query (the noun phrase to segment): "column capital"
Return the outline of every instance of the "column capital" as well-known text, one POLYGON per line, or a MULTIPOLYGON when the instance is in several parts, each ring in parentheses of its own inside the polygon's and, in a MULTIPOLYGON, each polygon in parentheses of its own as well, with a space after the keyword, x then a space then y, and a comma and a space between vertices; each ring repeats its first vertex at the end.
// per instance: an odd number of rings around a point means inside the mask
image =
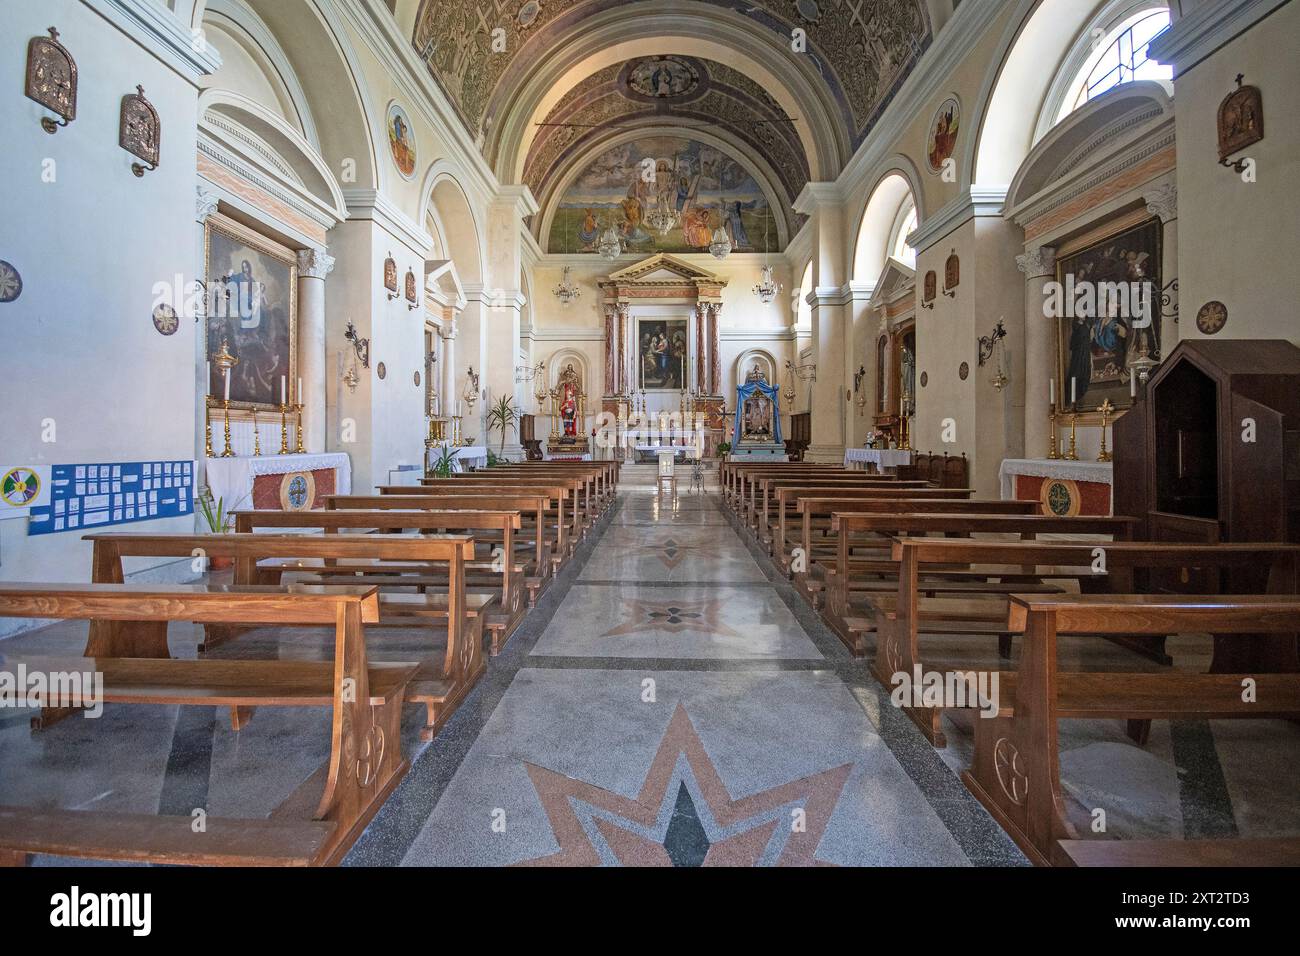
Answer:
POLYGON ((1056 256, 1056 248, 1048 246, 1043 246, 1015 257, 1019 270, 1029 279, 1042 278, 1054 275, 1056 256))
POLYGON ((216 193, 206 189, 199 183, 196 187, 196 222, 201 224, 205 223, 208 217, 217 211, 219 204, 219 198, 216 193))
POLYGON ((309 278, 324 279, 333 270, 336 260, 322 249, 309 248, 297 251, 297 264, 300 278, 309 278))
POLYGON ((807 182, 794 201, 793 207, 796 212, 807 215, 812 215, 820 208, 824 206, 842 206, 846 203, 843 190, 836 182, 807 182))
POLYGON ((1167 182, 1147 191, 1143 195, 1147 210, 1150 214, 1159 217, 1162 223, 1167 223, 1178 218, 1177 202, 1178 198, 1177 182, 1167 182))

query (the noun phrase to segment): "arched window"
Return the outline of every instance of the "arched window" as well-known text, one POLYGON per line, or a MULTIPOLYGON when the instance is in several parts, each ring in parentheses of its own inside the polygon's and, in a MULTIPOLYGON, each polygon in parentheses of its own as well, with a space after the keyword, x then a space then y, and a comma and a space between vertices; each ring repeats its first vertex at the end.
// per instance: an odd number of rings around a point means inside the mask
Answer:
POLYGON ((1042 138, 1051 128, 1091 100, 1123 84, 1141 80, 1158 80, 1169 84, 1173 75, 1172 68, 1148 58, 1149 42, 1171 24, 1168 5, 1150 0, 1110 0, 1082 32, 1062 62, 1059 73, 1049 90, 1037 125, 1035 141, 1042 138))
POLYGON ((896 230, 891 243, 890 256, 915 269, 916 257, 916 251, 907 244, 908 237, 919 225, 917 209, 910 197, 901 209, 896 230))
POLYGON ((812 291, 812 261, 810 260, 805 269, 799 287, 796 291, 797 300, 795 304, 796 318, 796 325, 801 328, 812 328, 812 307, 806 300, 807 295, 812 291))

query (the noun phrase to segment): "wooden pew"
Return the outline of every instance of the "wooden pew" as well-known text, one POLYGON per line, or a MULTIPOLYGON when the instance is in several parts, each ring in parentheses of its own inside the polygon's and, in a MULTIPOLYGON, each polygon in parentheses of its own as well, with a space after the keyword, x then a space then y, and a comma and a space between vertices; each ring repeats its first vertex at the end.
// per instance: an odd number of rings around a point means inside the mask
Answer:
MULTIPOLYGON (((1164 842, 1088 841, 1085 847, 1075 826, 1067 819, 1058 768, 1058 721, 1065 719, 1300 719, 1300 676, 1295 672, 1190 673, 1170 670, 1126 674, 1059 671, 1057 655, 1057 635, 1209 633, 1244 644, 1284 636, 1293 648, 1300 615, 1300 598, 1293 595, 1236 596, 1016 595, 1011 598, 1008 628, 1024 638, 1017 670, 1000 675, 996 717, 976 719, 974 760, 961 779, 1035 864, 1078 864, 1129 865, 1151 860, 1153 849, 1168 847, 1170 860, 1183 864, 1231 865, 1252 860, 1257 841, 1164 842), (1254 700, 1244 700, 1243 688, 1250 681, 1254 700)), ((1300 840, 1277 844, 1290 864, 1300 864, 1300 840)))
MULTIPOLYGON (((366 510, 473 510, 477 509, 518 511, 521 515, 521 533, 516 539, 517 546, 531 550, 530 569, 525 571, 525 584, 529 591, 530 607, 534 606, 537 597, 572 549, 566 532, 565 489, 556 487, 539 494, 536 488, 499 495, 474 493, 465 495, 389 494, 373 496, 351 495, 325 496, 325 509, 366 510)), ((476 492, 487 489, 471 489, 476 492)))
MULTIPOLYGON (((918 499, 935 500, 968 500, 973 491, 969 489, 942 489, 926 486, 905 485, 856 486, 825 485, 814 482, 800 482, 774 488, 772 508, 776 516, 772 531, 764 543, 769 553, 776 557, 780 554, 781 544, 794 535, 790 526, 794 515, 808 515, 809 530, 819 531, 824 538, 829 535, 831 511, 822 507, 833 501, 844 501, 849 505, 839 510, 855 510, 851 504, 857 501, 918 499)), ((797 543, 808 552, 812 545, 811 537, 801 534, 797 543)))
POLYGON ((968 535, 973 533, 1004 534, 1033 537, 1040 534, 1110 535, 1114 540, 1130 540, 1136 519, 1124 517, 1062 517, 1036 515, 915 513, 897 515, 856 512, 835 512, 832 516, 832 530, 838 535, 835 574, 828 577, 822 618, 854 654, 860 656, 866 653, 865 637, 876 630, 878 621, 874 607, 858 608, 851 601, 853 575, 874 574, 886 580, 898 578, 899 568, 889 551, 890 537, 923 534, 968 535), (854 537, 866 534, 880 536, 882 552, 850 567, 854 537))
MULTIPOLYGON (((404 531, 470 533, 478 543, 490 535, 491 544, 500 539, 499 552, 475 557, 465 563, 468 612, 483 617, 483 628, 491 639, 491 655, 498 654, 525 614, 524 577, 526 568, 515 555, 514 535, 521 523, 519 511, 442 510, 438 511, 401 511, 387 510, 232 511, 236 533, 253 533, 256 529, 317 528, 328 534, 374 528, 386 534, 404 531)), ((258 564, 259 583, 299 582, 329 584, 375 584, 385 592, 384 615, 386 623, 400 623, 403 618, 427 616, 429 604, 387 591, 405 592, 412 588, 425 595, 432 588, 439 593, 447 580, 446 569, 440 564, 401 563, 372 559, 341 561, 329 559, 273 558, 258 564)), ((441 610, 443 601, 435 601, 432 606, 441 610)))
MULTIPOLYGON (((750 482, 751 496, 744 506, 744 519, 753 533, 764 543, 770 519, 773 515, 775 503, 774 492, 782 488, 807 486, 812 484, 805 479, 797 478, 764 476, 753 478, 750 482)), ((909 482, 869 475, 859 475, 854 477, 819 479, 817 485, 822 488, 867 491, 883 490, 887 491, 918 490, 936 487, 922 481, 909 482)))
POLYGON ((420 481, 423 488, 451 489, 456 484, 478 485, 495 483, 562 482, 570 483, 575 489, 574 514, 582 517, 582 528, 584 532, 594 525, 603 512, 603 501, 599 492, 600 475, 592 470, 564 471, 552 468, 541 472, 531 472, 505 468, 492 470, 488 472, 464 473, 447 478, 425 478, 420 481))
MULTIPOLYGON (((1013 542, 935 538, 900 538, 892 542, 892 557, 899 569, 894 593, 871 595, 869 601, 877 626, 877 650, 871 671, 883 685, 890 686, 895 674, 913 674, 916 668, 941 670, 941 664, 923 658, 918 641, 922 633, 1000 637, 999 657, 1010 658, 1010 633, 1006 629, 1008 593, 1020 591, 1023 576, 1015 576, 997 586, 981 586, 958 606, 944 606, 944 592, 927 601, 926 570, 934 567, 973 566, 985 569, 990 577, 1001 573, 993 569, 1004 565, 1009 576, 1043 567, 1051 569, 1039 579, 1074 580, 1083 592, 1133 593, 1136 571, 1161 568, 1215 571, 1216 580, 1226 580, 1234 569, 1253 565, 1264 568, 1269 591, 1296 593, 1299 546, 1262 544, 1202 545, 1121 541, 1099 543, 1059 541, 1013 542), (1094 571, 1099 551, 1106 571, 1094 571)), ((1295 648, 1278 647, 1278 642, 1258 641, 1251 646, 1259 654, 1248 661, 1225 659, 1231 649, 1216 647, 1216 660, 1210 670, 1231 671, 1233 663, 1253 670, 1284 670, 1295 658, 1295 648)), ((941 727, 941 708, 905 706, 904 710, 938 748, 946 743, 941 727)), ((1163 655, 1163 635, 1153 637, 1112 634, 1117 643, 1150 656, 1163 655)), ((1135 741, 1145 742, 1148 723, 1132 723, 1128 731, 1135 741)))
MULTIPOLYGON (((761 477, 783 477, 795 479, 816 478, 834 479, 860 477, 860 473, 854 473, 837 466, 795 465, 751 465, 737 466, 729 472, 729 483, 724 489, 724 504, 739 515, 743 509, 743 503, 752 493, 749 486, 752 481, 761 477)), ((894 480, 888 477, 883 480, 894 480)))
POLYGON ((607 504, 616 496, 619 473, 619 468, 616 462, 602 462, 573 463, 567 462, 536 462, 510 463, 490 470, 488 474, 494 475, 500 473, 514 475, 539 476, 543 477, 554 474, 595 474, 597 481, 597 492, 601 502, 607 504))
POLYGON ((378 494, 383 495, 414 496, 438 496, 443 495, 466 496, 545 494, 562 503, 567 518, 563 538, 567 550, 572 551, 590 524, 591 512, 583 494, 584 484, 582 480, 565 476, 556 476, 551 478, 490 478, 440 479, 441 484, 423 484, 419 486, 378 486, 378 494))
MULTIPOLYGON (((474 539, 462 535, 226 534, 205 535, 116 533, 85 536, 93 545, 92 581, 119 584, 123 581, 123 557, 228 557, 234 560, 236 584, 249 585, 259 580, 258 562, 269 559, 380 560, 415 563, 446 562, 448 579, 446 595, 429 596, 427 617, 446 621, 446 648, 440 661, 434 656, 424 660, 406 688, 406 701, 427 708, 421 739, 430 740, 484 673, 481 619, 469 610, 465 589, 465 562, 474 558, 474 539)), ((139 624, 128 627, 113 619, 92 620, 85 657, 168 658, 166 628, 139 624)), ((236 634, 236 629, 207 625, 203 651, 212 648, 236 634)), ((381 597, 378 604, 382 616, 386 608, 391 612, 391 598, 381 597)), ((57 712, 43 721, 47 723, 66 715, 57 712)))
POLYGON ((43 672, 103 674, 103 702, 154 705, 223 706, 246 715, 258 707, 329 707, 332 712, 329 760, 281 807, 316 806, 309 819, 237 819, 208 816, 204 833, 193 833, 191 816, 156 816, 0 806, 0 863, 23 865, 28 855, 40 853, 100 859, 198 865, 308 865, 336 863, 344 855, 409 768, 401 752, 400 711, 404 691, 418 669, 415 663, 372 664, 367 659, 364 626, 378 621, 379 609, 375 588, 239 588, 206 586, 0 583, 0 616, 112 622, 123 632, 143 627, 152 643, 173 621, 220 625, 333 626, 336 635, 331 661, 175 660, 162 656, 146 659, 95 656, 60 658, 6 658, 7 667, 21 663, 43 672))

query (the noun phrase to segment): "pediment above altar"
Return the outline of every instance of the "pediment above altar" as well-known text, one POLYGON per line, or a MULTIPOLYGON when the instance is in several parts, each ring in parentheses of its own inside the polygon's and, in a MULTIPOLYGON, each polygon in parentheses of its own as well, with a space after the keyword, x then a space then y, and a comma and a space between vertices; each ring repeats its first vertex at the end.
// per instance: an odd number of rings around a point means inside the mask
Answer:
POLYGON ((659 253, 609 275, 607 282, 620 286, 637 284, 654 285, 681 285, 686 284, 719 288, 727 285, 724 278, 671 255, 659 253))

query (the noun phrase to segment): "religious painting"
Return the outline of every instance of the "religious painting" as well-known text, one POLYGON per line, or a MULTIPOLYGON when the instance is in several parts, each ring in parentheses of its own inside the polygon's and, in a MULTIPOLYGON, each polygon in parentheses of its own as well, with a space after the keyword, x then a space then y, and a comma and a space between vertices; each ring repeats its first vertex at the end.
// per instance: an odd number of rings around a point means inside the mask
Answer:
POLYGON ((632 61, 627 71, 627 88, 636 98, 650 100, 670 98, 680 98, 693 92, 700 83, 700 72, 688 59, 672 56, 661 56, 632 61))
POLYGON ((946 162, 954 155, 960 124, 960 105, 955 97, 949 97, 939 108, 931 125, 928 141, 927 153, 930 169, 936 173, 942 171, 946 162))
POLYGON ((208 218, 205 233, 205 271, 208 293, 206 340, 210 367, 209 394, 219 399, 225 396, 224 374, 210 358, 220 352, 224 343, 237 362, 230 370, 230 399, 234 408, 278 410, 282 382, 295 383, 297 375, 297 262, 295 252, 221 215, 208 218))
POLYGON ((707 252, 715 230, 722 227, 737 252, 762 251, 768 240, 775 244, 778 232, 774 215, 760 186, 742 164, 722 150, 681 136, 651 135, 604 151, 583 169, 562 194, 551 223, 548 245, 551 252, 596 253, 600 235, 612 225, 626 249, 638 254, 707 252))
POLYGON ((688 362, 688 324, 686 319, 640 319, 637 325, 637 335, 638 387, 648 390, 679 390, 685 387, 688 362))
POLYGON ((387 131, 391 154, 395 164, 405 179, 413 179, 417 161, 417 152, 410 120, 405 111, 400 105, 394 103, 389 106, 387 118, 387 131))
POLYGON ((1161 220, 1152 219, 1057 259, 1055 289, 1049 289, 1044 305, 1046 314, 1057 319, 1057 393, 1061 406, 1076 404, 1079 411, 1096 410, 1106 399, 1117 409, 1130 407, 1130 364, 1144 354, 1157 362, 1161 357, 1161 220))

